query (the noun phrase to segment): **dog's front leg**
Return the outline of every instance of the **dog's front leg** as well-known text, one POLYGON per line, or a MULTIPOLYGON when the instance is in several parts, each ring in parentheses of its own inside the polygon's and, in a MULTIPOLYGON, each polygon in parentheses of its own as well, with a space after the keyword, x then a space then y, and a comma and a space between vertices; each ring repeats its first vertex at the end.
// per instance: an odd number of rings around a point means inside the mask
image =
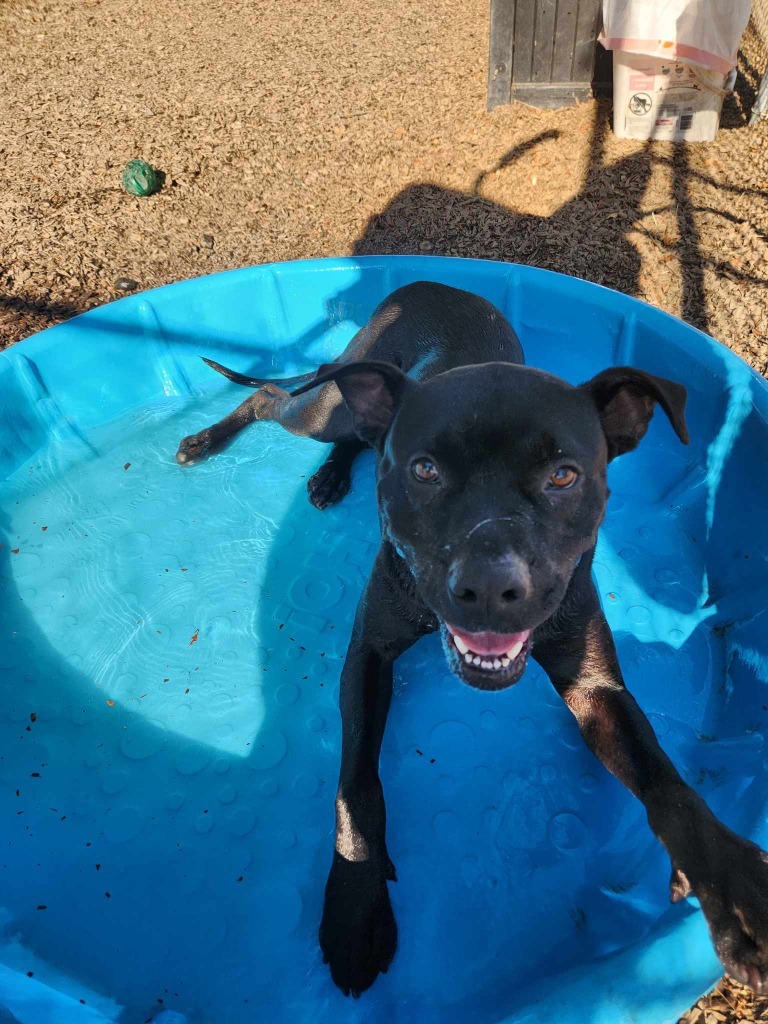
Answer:
POLYGON ((558 625, 544 628, 533 652, 575 717, 585 742, 602 763, 645 805, 650 827, 669 853, 673 867, 671 894, 673 901, 693 892, 701 903, 719 959, 733 976, 760 992, 768 992, 768 855, 753 843, 735 834, 716 818, 701 797, 685 784, 658 742, 651 725, 623 683, 612 637, 591 580, 587 576, 571 584, 575 590, 558 625))
POLYGON ((342 760, 336 803, 336 832, 334 857, 327 884, 319 939, 325 962, 329 964, 334 983, 347 995, 360 996, 389 966, 396 950, 397 930, 386 883, 397 879, 387 851, 385 835, 386 815, 384 797, 378 767, 381 745, 392 693, 393 661, 417 639, 436 625, 414 596, 408 571, 387 543, 380 552, 359 606, 352 637, 341 678, 342 760))

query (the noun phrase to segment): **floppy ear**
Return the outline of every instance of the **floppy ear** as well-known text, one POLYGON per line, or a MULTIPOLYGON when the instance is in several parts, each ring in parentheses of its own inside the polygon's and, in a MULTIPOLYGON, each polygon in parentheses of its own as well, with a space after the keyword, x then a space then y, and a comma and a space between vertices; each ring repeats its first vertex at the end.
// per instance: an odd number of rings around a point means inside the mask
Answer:
POLYGON ((392 364, 378 361, 362 361, 347 363, 332 363, 321 365, 314 380, 293 391, 292 395, 298 395, 329 381, 334 381, 352 415, 354 429, 360 438, 375 447, 381 442, 391 422, 408 379, 400 369, 392 364))
POLYGON ((615 367, 604 371, 580 387, 592 397, 599 412, 608 447, 608 461, 636 448, 646 432, 657 403, 662 407, 681 442, 688 445, 689 435, 684 415, 687 393, 685 387, 675 382, 629 367, 615 367))

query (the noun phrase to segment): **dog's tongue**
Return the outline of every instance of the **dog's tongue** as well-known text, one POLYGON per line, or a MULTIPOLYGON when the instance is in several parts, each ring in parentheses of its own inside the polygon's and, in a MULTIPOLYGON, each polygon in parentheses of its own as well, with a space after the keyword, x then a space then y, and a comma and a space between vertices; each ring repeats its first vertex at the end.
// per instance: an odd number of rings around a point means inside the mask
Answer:
POLYGON ((479 655, 489 655, 498 656, 508 653, 517 643, 525 643, 531 634, 531 629, 518 633, 504 634, 489 632, 469 633, 450 627, 451 633, 460 639, 470 650, 479 655))

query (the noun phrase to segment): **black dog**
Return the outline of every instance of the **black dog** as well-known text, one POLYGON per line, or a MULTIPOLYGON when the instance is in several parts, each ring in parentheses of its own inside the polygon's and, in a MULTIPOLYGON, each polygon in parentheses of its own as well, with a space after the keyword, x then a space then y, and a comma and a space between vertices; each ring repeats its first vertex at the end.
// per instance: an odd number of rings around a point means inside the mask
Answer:
POLYGON ((698 795, 686 785, 660 747, 651 726, 625 686, 591 574, 594 544, 607 507, 606 465, 612 459, 637 447, 658 403, 683 443, 689 443, 684 414, 686 391, 681 385, 625 366, 606 370, 578 388, 525 364, 518 338, 501 313, 481 297, 436 284, 417 283, 396 291, 382 303, 336 364, 280 384, 244 377, 211 363, 231 380, 261 387, 224 421, 182 441, 176 459, 187 465, 219 447, 254 420, 275 420, 291 432, 334 444, 328 460, 309 482, 310 501, 321 508, 339 500, 348 490, 352 460, 367 444, 376 450, 382 544, 359 607, 341 681, 342 759, 337 801, 336 849, 326 890, 319 942, 336 984, 347 994, 359 995, 391 964, 398 936, 386 884, 397 877, 385 841, 385 804, 377 764, 392 691, 392 663, 421 636, 440 629, 449 666, 467 685, 499 691, 519 681, 532 654, 576 718, 585 742, 606 767, 645 804, 650 826, 672 859, 671 899, 694 893, 701 902, 720 961, 738 980, 768 992, 768 855, 721 824, 698 795))

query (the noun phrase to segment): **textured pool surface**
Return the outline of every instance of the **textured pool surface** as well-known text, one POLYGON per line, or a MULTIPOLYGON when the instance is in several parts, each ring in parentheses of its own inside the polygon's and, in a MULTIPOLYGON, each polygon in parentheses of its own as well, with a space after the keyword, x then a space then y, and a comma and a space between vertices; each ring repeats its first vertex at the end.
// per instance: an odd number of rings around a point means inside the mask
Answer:
POLYGON ((338 679, 358 597, 378 543, 370 454, 355 466, 352 492, 339 507, 320 513, 305 500, 306 480, 323 460, 325 447, 258 423, 212 460, 182 471, 173 460, 179 439, 229 412, 246 394, 205 367, 201 353, 250 373, 289 375, 336 356, 386 293, 411 280, 432 279, 476 291, 497 304, 517 328, 529 362, 578 383, 611 364, 629 363, 687 384, 692 445, 683 448, 659 415, 639 449, 611 464, 609 510, 594 570, 627 681, 682 773, 729 826, 765 844, 768 839, 765 733, 768 716, 768 629, 764 511, 768 504, 768 388, 743 362, 707 336, 635 300, 573 279, 504 263, 393 257, 306 262, 235 271, 136 295, 58 326, 0 354, 0 1008, 0 1020, 47 1024, 156 1021, 160 1024, 335 1024, 671 1021, 721 974, 696 904, 668 905, 669 861, 647 827, 644 811, 584 748, 570 715, 535 664, 516 688, 497 694, 470 690, 448 674, 437 637, 424 639, 400 661, 382 758, 390 850, 401 880, 390 888, 401 936, 391 971, 356 1003, 335 991, 317 950, 316 933, 333 843, 333 802, 339 758, 338 679))

